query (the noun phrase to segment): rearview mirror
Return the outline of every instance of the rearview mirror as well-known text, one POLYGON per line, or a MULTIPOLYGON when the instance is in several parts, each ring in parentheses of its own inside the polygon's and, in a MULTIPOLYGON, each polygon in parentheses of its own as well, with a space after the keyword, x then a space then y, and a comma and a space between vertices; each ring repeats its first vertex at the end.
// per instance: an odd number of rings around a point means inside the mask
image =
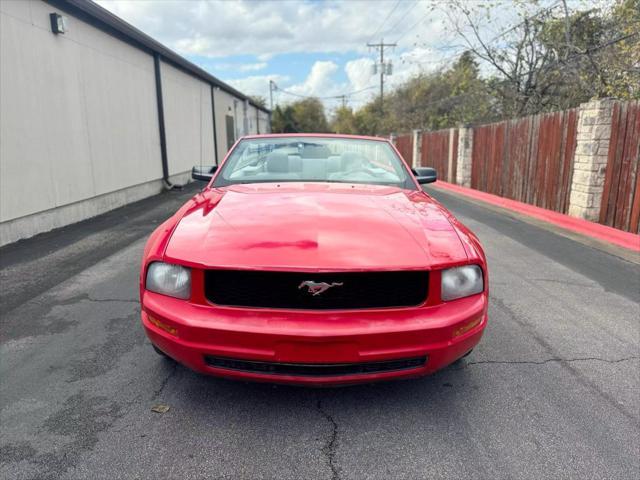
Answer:
POLYGON ((423 184, 432 183, 437 180, 437 173, 435 169, 430 167, 419 167, 417 168, 412 168, 412 172, 415 176, 419 184, 423 184))
POLYGON ((194 180, 209 182, 215 173, 218 167, 216 164, 211 166, 193 166, 191 175, 194 180))

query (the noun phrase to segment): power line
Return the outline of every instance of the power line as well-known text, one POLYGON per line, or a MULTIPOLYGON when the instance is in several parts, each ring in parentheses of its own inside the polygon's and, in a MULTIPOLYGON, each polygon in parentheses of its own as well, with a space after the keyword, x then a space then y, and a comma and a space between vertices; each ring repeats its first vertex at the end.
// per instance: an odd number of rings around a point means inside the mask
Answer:
POLYGON ((409 28, 404 31, 400 37, 396 39, 396 43, 397 43, 409 32, 425 19, 428 17, 431 12, 429 10, 427 13, 416 22, 409 27, 409 28))
POLYGON ((558 6, 563 2, 559 1, 546 8, 540 10, 531 16, 527 17, 517 24, 501 32, 497 35, 488 41, 487 44, 491 44, 496 40, 516 29, 528 21, 532 20, 539 16, 552 10, 558 6))
POLYGON ((347 96, 351 96, 373 89, 378 87, 374 85, 375 86, 371 86, 358 90, 348 93, 347 96))
POLYGON ((282 93, 299 98, 314 98, 322 100, 340 99, 349 97, 377 87, 373 86, 366 87, 362 89, 341 94, 337 95, 326 96, 322 96, 308 95, 300 94, 283 89, 277 86, 275 82, 271 81, 270 85, 273 85, 273 91, 282 93))
POLYGON ((395 4, 391 9, 383 21, 378 28, 371 36, 368 41, 370 41, 374 38, 389 19, 391 16, 395 11, 400 4, 402 0, 398 0, 395 4))
POLYGON ((400 18, 393 25, 393 26, 383 32, 384 33, 389 32, 393 32, 395 29, 407 16, 420 1, 421 0, 415 0, 400 18))

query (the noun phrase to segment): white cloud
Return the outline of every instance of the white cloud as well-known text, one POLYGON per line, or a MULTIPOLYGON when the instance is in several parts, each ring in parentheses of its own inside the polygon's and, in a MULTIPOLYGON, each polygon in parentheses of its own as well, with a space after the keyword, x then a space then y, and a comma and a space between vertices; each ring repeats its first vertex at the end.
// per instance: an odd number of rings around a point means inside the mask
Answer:
POLYGON ((217 70, 232 71, 245 72, 249 72, 261 70, 265 69, 269 64, 265 62, 257 62, 255 63, 244 63, 246 64, 238 63, 216 63, 214 67, 217 70))
POLYGON ((226 83, 249 95, 260 96, 267 100, 267 107, 269 104, 269 81, 271 80, 279 84, 285 84, 290 81, 290 77, 283 75, 277 75, 255 75, 236 79, 226 80, 226 83))
POLYGON ((265 62, 259 62, 257 63, 243 64, 238 67, 239 70, 244 72, 262 70, 264 69, 269 65, 265 62))
MULTIPOLYGON (((235 55, 257 55, 260 61, 267 61, 275 54, 298 52, 367 52, 366 44, 382 21, 383 15, 394 7, 396 0, 366 1, 339 1, 331 0, 323 2, 289 1, 212 1, 202 0, 180 1, 171 0, 155 1, 97 0, 101 5, 148 34, 183 54, 193 54, 211 57, 221 57, 235 55)), ((381 31, 393 40, 401 35, 412 22, 427 12, 427 2, 407 2, 407 8, 399 8, 386 24, 387 28, 393 25, 410 8, 409 16, 392 31, 381 31)), ((424 23, 415 26, 412 32, 403 36, 401 45, 408 45, 417 33, 426 33, 424 23)), ((428 30, 433 39, 435 30, 432 25, 428 30)), ((440 18, 445 14, 436 11, 432 15, 440 18)))
POLYGON ((316 61, 313 65, 309 74, 303 83, 289 87, 288 90, 302 95, 321 96, 329 96, 333 81, 332 77, 338 69, 338 65, 331 61, 316 61))
POLYGON ((347 62, 345 66, 345 71, 354 91, 361 90, 371 85, 373 75, 372 68, 374 64, 373 60, 367 57, 363 57, 358 59, 347 62))

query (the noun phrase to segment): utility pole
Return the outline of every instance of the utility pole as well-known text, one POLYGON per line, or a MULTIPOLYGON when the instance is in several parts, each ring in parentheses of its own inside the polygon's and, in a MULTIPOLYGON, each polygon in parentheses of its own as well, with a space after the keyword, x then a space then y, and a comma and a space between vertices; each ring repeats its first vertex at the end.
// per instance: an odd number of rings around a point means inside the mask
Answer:
POLYGON ((275 90, 277 88, 274 81, 273 80, 269 80, 270 100, 270 110, 273 111, 273 90, 275 90))
POLYGON ((347 96, 345 95, 343 95, 339 98, 341 98, 342 106, 342 108, 345 108, 347 103, 347 96))
POLYGON ((386 72, 386 67, 384 63, 384 51, 385 47, 394 47, 397 45, 394 43, 385 44, 383 39, 381 39, 381 42, 376 44, 367 43, 367 46, 370 47, 379 49, 380 57, 380 62, 377 67, 380 73, 380 110, 381 116, 384 112, 383 107, 384 79, 386 72))

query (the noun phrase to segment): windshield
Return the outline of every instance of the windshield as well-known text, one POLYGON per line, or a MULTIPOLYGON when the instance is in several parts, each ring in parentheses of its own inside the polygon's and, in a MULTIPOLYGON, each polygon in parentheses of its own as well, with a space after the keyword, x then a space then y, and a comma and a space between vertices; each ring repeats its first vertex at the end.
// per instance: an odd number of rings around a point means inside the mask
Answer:
POLYGON ((352 138, 308 137, 273 137, 242 140, 233 151, 223 166, 213 185, 219 187, 233 184, 267 182, 328 182, 385 185, 415 190, 416 187, 400 157, 396 154, 387 142, 352 138))

